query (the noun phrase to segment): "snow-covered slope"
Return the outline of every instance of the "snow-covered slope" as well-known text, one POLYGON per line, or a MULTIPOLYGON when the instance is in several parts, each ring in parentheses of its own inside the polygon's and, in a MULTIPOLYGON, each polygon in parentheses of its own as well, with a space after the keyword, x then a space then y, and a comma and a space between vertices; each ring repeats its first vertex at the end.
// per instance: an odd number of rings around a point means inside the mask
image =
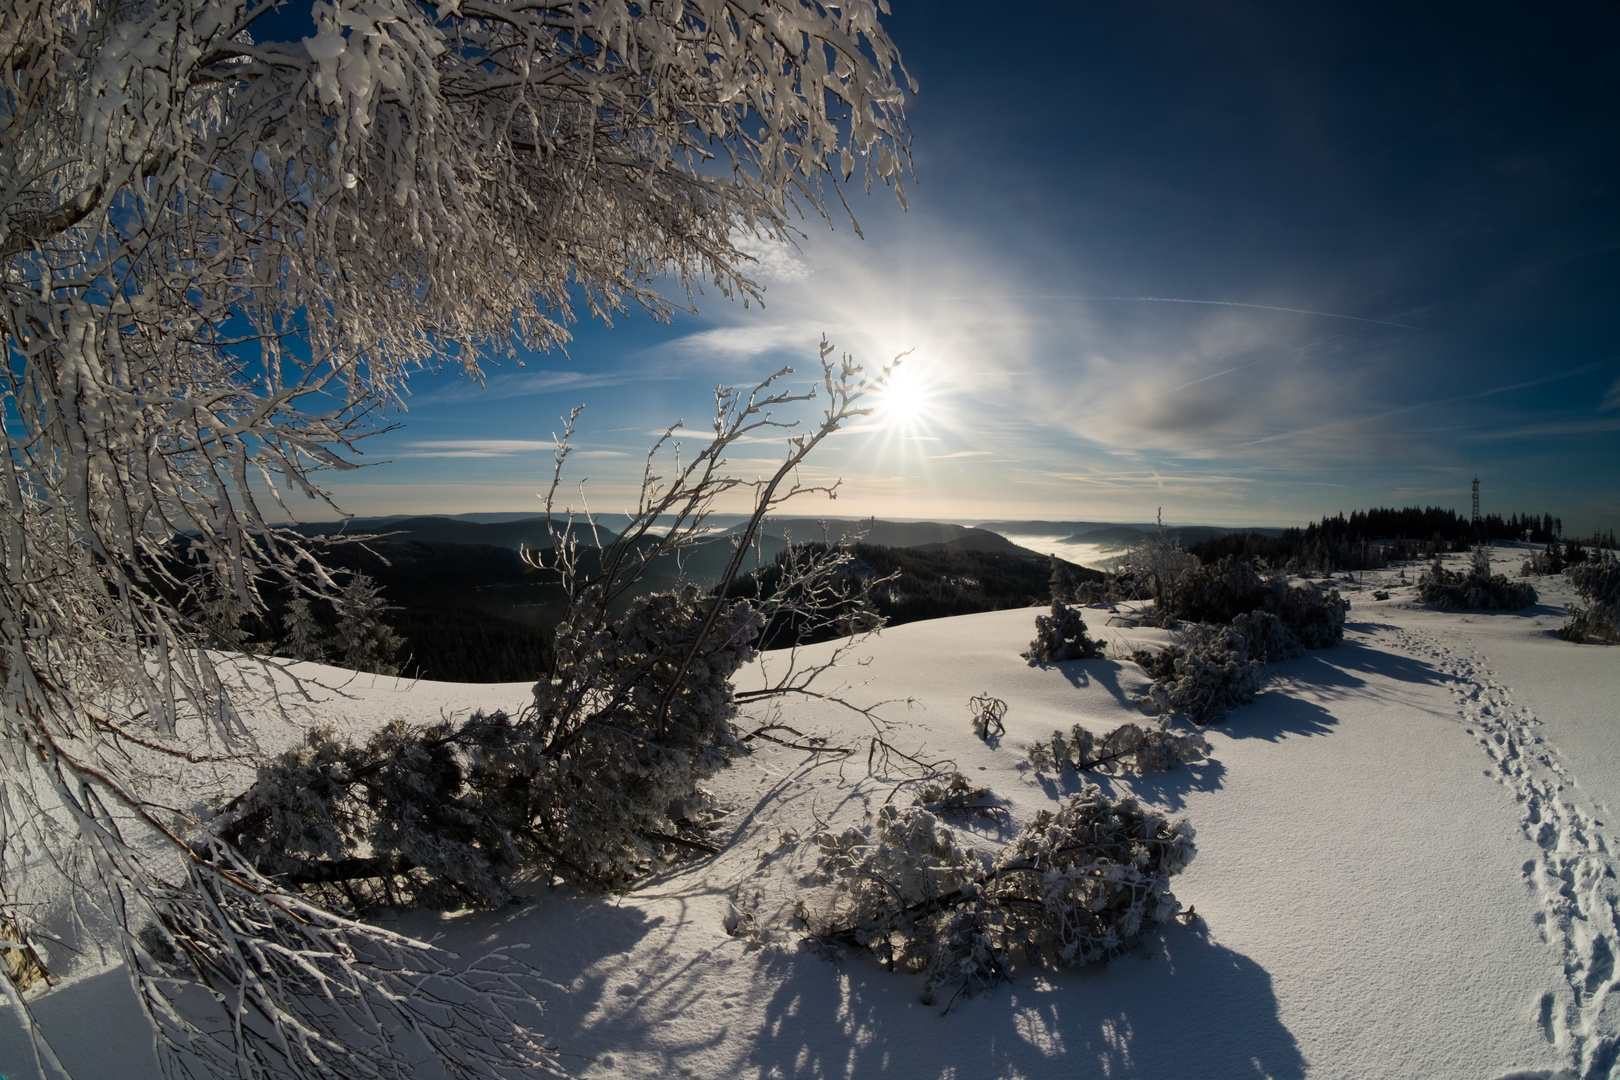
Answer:
MULTIPOLYGON (((1611 1075, 1616 1037, 1614 839, 1607 806, 1620 806, 1620 650, 1570 645, 1549 635, 1562 620, 1563 584, 1540 580, 1544 604, 1523 614, 1439 614, 1414 607, 1398 587, 1390 601, 1372 601, 1370 574, 1342 646, 1277 666, 1262 697, 1210 732, 1212 760, 1140 781, 1102 780, 1191 819, 1200 853, 1173 888, 1200 919, 1154 930, 1142 948, 1100 968, 1054 974, 1027 971, 987 996, 956 1001, 948 1015, 918 1002, 921 977, 888 973, 860 956, 834 962, 792 948, 791 901, 816 898, 803 883, 817 830, 857 824, 895 791, 901 763, 868 775, 869 721, 826 702, 783 701, 780 720, 855 753, 816 755, 766 743, 718 779, 725 853, 672 868, 624 899, 537 887, 531 902, 496 913, 403 915, 399 927, 472 957, 504 943, 525 942, 561 1066, 582 1076, 999 1078, 1003 1077, 1316 1077, 1487 1080, 1502 1076, 1611 1075), (778 928, 782 949, 727 935, 739 908, 778 928)), ((1022 768, 1024 746, 1076 721, 1100 731, 1137 716, 1129 702, 1147 683, 1134 664, 1102 660, 1033 668, 1020 659, 1036 612, 1010 611, 900 626, 869 644, 870 664, 841 669, 850 700, 883 705, 893 747, 926 761, 947 760, 1005 800, 1005 815, 954 823, 995 847, 1036 811, 1078 787, 1022 768), (1008 702, 1007 733, 991 746, 972 735, 967 698, 987 691, 1008 702)), ((115 971, 37 998, 66 1059, 88 1077, 143 1077, 155 1068, 115 971)), ((362 676, 308 711, 359 725, 522 703, 528 687, 408 683, 362 676)), ((31 1074, 15 1029, 0 1034, 0 1073, 14 1080, 31 1074)), ((1106 611, 1087 615, 1119 651, 1163 633, 1103 626, 1106 611)))

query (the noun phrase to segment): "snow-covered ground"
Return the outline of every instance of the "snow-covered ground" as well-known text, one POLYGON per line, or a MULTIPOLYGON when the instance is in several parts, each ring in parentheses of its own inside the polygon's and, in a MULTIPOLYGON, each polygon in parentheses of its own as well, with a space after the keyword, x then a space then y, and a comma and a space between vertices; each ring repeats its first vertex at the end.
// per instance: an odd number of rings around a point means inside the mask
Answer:
MULTIPOLYGON (((1211 760, 1175 772, 1103 786, 1134 791, 1197 827, 1198 856, 1172 887, 1199 920, 1157 928, 1140 948, 1103 967, 1059 973, 1021 971, 1013 982, 942 1012, 917 1000, 922 977, 892 974, 859 956, 832 962, 793 948, 759 948, 725 930, 739 906, 767 921, 803 892, 817 830, 857 824, 891 793, 900 774, 868 776, 869 722, 829 704, 783 702, 781 720, 857 752, 815 755, 767 744, 717 778, 725 853, 672 868, 626 898, 601 898, 558 887, 496 914, 406 913, 398 925, 471 958, 505 942, 525 942, 562 1068, 588 1077, 1205 1078, 1458 1078, 1612 1076, 1620 1033, 1620 994, 1614 995, 1616 809, 1620 802, 1620 650, 1568 644, 1552 636, 1571 597, 1561 579, 1537 579, 1542 604, 1515 614, 1437 613, 1414 606, 1409 588, 1377 602, 1371 591, 1396 579, 1392 570, 1345 588, 1354 604, 1344 645, 1275 667, 1263 695, 1210 732, 1211 760)), ((1006 801, 1007 815, 955 823, 994 846, 1079 782, 1040 776, 1021 766, 1025 745, 1078 721, 1099 732, 1138 716, 1129 701, 1147 685, 1136 665, 1101 659, 1030 668, 1021 658, 1036 612, 1023 610, 904 625, 869 643, 870 664, 841 670, 852 701, 885 701, 894 746, 925 760, 947 759, 1006 801), (1008 702, 1006 735, 988 746, 972 734, 967 698, 986 691, 1008 702)), ((120 971, 87 977, 34 999, 66 1062, 86 1078, 156 1076, 156 1067, 120 971)), ((407 683, 361 675, 309 711, 359 725, 522 704, 529 687, 407 683)), ((0 1073, 13 1080, 34 1075, 17 1029, 0 1029, 0 1073)), ((1107 611, 1087 613, 1117 654, 1163 633, 1105 625, 1107 611)))

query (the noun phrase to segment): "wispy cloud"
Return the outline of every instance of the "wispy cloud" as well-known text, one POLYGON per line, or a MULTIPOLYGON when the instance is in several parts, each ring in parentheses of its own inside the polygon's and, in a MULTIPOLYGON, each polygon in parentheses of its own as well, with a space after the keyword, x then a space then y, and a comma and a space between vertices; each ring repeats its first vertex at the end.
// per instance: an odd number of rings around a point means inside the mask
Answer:
POLYGON ((1474 437, 1482 439, 1512 439, 1560 436, 1596 435, 1620 432, 1620 417, 1568 420, 1526 425, 1498 431, 1488 430, 1477 432, 1474 437))
POLYGON ((677 373, 652 368, 599 372, 557 371, 533 371, 501 372, 488 376, 482 386, 463 379, 436 387, 419 396, 430 400, 435 404, 452 404, 499 398, 503 399, 561 393, 568 393, 679 378, 677 373))
POLYGON ((1604 396, 1599 407, 1601 412, 1620 407, 1620 379, 1617 379, 1610 387, 1604 396))
POLYGON ((400 457, 431 458, 485 458, 502 457, 520 454, 553 451, 556 443, 548 440, 429 440, 410 443, 405 451, 393 456, 400 457))

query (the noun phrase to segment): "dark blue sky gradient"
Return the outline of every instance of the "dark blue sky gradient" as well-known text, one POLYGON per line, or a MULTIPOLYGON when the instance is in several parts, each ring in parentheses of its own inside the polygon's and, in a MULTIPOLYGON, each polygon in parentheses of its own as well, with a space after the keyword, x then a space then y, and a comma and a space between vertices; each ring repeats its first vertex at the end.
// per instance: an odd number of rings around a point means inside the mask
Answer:
POLYGON ((345 485, 351 511, 529 509, 541 462, 533 448, 462 458, 430 457, 457 440, 542 440, 569 404, 585 402, 587 440, 605 469, 633 461, 647 431, 681 415, 700 422, 705 387, 758 375, 790 357, 808 362, 821 332, 872 362, 908 347, 931 404, 905 433, 873 426, 825 454, 824 466, 848 478, 838 512, 951 517, 1149 518, 1162 505, 1167 520, 1290 523, 1370 505, 1435 504, 1466 510, 1469 481, 1479 474, 1489 511, 1552 511, 1574 528, 1620 528, 1620 10, 1615 4, 970 3, 895 0, 889 27, 922 91, 911 104, 916 174, 906 215, 885 194, 851 198, 868 238, 854 242, 847 220, 805 223, 806 239, 765 266, 766 310, 699 295, 700 313, 663 328, 634 315, 612 333, 586 325, 568 352, 495 373, 489 394, 424 381, 405 428, 376 442, 394 462, 345 485))

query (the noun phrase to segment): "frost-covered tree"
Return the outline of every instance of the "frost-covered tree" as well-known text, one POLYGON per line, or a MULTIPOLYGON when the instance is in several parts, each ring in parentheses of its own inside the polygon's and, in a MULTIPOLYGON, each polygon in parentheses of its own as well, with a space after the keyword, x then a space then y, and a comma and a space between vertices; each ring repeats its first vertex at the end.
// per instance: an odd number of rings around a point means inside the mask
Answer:
POLYGON ((1036 636, 1022 656, 1032 664, 1060 662, 1069 660, 1095 658, 1103 654, 1107 644, 1090 639, 1081 608, 1072 602, 1077 586, 1068 567, 1053 557, 1050 583, 1051 601, 1050 612, 1036 617, 1036 636))
POLYGON ((345 668, 394 676, 400 671, 393 661, 404 642, 383 619, 391 607, 384 600, 376 583, 365 573, 354 573, 349 577, 335 601, 340 616, 330 642, 335 662, 345 668))
POLYGON ((300 595, 294 597, 289 603, 282 619, 284 632, 280 647, 280 653, 298 661, 319 661, 327 656, 325 637, 314 617, 309 598, 300 595))
POLYGON ((1036 616, 1036 636, 1022 656, 1032 664, 1060 662, 1069 660, 1094 658, 1103 655, 1106 643, 1091 639, 1080 607, 1053 599, 1049 613, 1036 616))
POLYGON ((1198 557, 1186 551, 1181 544, 1179 534, 1165 531, 1160 514, 1155 533, 1146 536, 1134 547, 1120 557, 1116 565, 1116 572, 1149 583, 1155 603, 1155 613, 1162 619, 1169 618, 1168 599, 1177 582, 1200 565, 1198 557))
POLYGON ((0 463, 0 857, 1 913, 39 947, 52 901, 72 889, 74 918, 123 954, 171 1075, 410 1076, 426 1053, 457 1077, 544 1066, 544 1046, 501 1011, 511 998, 499 963, 457 974, 429 949, 358 923, 268 878, 150 779, 162 764, 219 766, 253 753, 228 674, 178 580, 172 544, 246 615, 263 615, 266 582, 333 596, 316 543, 274 523, 322 493, 321 470, 353 468, 352 452, 415 369, 448 366, 478 376, 480 355, 562 342, 578 305, 605 318, 631 303, 669 312, 654 277, 753 296, 741 243, 751 235, 783 238, 795 211, 824 212, 848 184, 900 183, 906 155, 901 68, 873 0, 615 4, 465 0, 436 7, 394 0, 315 3, 315 35, 286 43, 255 37, 271 0, 16 0, 0 6, 0 320, 7 353, 0 463))

